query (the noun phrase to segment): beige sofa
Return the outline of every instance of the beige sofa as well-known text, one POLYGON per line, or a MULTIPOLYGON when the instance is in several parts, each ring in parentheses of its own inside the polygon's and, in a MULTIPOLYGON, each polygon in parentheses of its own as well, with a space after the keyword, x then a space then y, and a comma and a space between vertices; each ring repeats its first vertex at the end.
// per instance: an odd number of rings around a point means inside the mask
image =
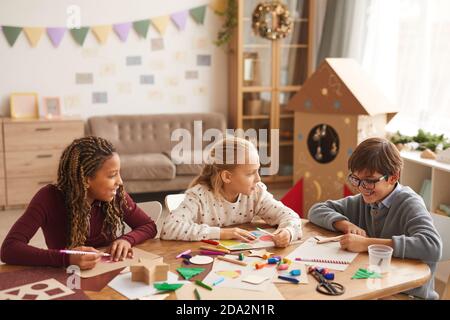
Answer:
MULTIPOLYGON (((201 170, 201 164, 175 164, 170 157, 172 147, 180 142, 171 140, 172 133, 175 129, 182 128, 194 133, 194 121, 202 121, 202 131, 209 129, 217 129, 224 133, 226 126, 226 122, 223 115, 215 113, 187 113, 185 114, 164 114, 97 116, 89 118, 87 122, 87 133, 108 139, 116 148, 121 158, 121 174, 127 192, 134 193, 169 191, 181 190, 186 188, 192 180, 201 170)), ((203 147, 210 143, 204 142, 203 147)), ((195 138, 192 133, 192 140, 195 138)))

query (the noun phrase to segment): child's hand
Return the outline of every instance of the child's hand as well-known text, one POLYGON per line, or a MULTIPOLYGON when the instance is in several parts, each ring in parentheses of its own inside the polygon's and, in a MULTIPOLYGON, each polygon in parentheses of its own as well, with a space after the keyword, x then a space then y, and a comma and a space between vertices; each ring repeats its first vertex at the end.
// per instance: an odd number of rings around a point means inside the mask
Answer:
POLYGON ((346 234, 354 234, 366 237, 366 231, 362 229, 350 222, 346 220, 342 220, 335 222, 333 225, 335 229, 342 232, 346 234))
POLYGON ((133 257, 133 251, 130 243, 127 241, 123 239, 118 239, 113 242, 110 247, 107 251, 111 255, 110 258, 111 261, 119 261, 119 260, 123 261, 126 257, 131 258, 133 257))
POLYGON ((76 247, 70 250, 80 251, 93 252, 97 252, 100 254, 96 255, 89 255, 71 254, 69 257, 69 264, 71 265, 75 265, 79 266, 81 270, 86 270, 93 269, 95 266, 101 259, 100 251, 92 247, 80 246, 81 247, 76 247))
POLYGON ((240 240, 245 242, 249 242, 255 240, 256 238, 255 236, 246 230, 238 228, 222 228, 220 231, 220 239, 235 239, 240 240))
POLYGON ((369 243, 368 242, 368 238, 363 236, 349 233, 342 236, 340 243, 342 249, 352 252, 367 252, 369 243))
POLYGON ((286 229, 277 229, 273 234, 273 240, 276 246, 279 247, 287 247, 289 244, 291 239, 291 235, 289 231, 286 229))

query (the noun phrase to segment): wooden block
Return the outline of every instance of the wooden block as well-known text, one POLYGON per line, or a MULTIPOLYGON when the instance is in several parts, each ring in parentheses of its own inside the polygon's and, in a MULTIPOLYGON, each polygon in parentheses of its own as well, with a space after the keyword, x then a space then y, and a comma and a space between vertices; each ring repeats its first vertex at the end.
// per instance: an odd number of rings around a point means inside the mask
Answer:
POLYGON ((169 265, 162 262, 162 259, 149 260, 147 259, 140 259, 138 264, 131 266, 130 270, 132 274, 132 281, 143 282, 149 285, 154 282, 163 281, 167 280, 167 273, 169 270, 169 265))

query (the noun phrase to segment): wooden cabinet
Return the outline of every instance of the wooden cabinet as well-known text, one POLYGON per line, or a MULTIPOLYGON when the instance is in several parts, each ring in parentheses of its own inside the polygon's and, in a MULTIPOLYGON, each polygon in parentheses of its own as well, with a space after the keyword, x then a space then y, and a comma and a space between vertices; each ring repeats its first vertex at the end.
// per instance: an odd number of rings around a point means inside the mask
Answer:
MULTIPOLYGON (((1 159, 4 160, 4 176, 6 192, 6 206, 24 205, 28 203, 39 189, 47 184, 56 182, 58 165, 60 157, 65 147, 75 139, 84 136, 84 124, 82 120, 76 119, 44 120, 45 119, 27 120, 3 119, 3 133, 4 153, 1 159)), ((0 184, 0 197, 1 195, 1 182, 0 184)), ((0 183, 2 178, 0 175, 0 183)))
MULTIPOLYGON (((285 4, 290 12, 293 22, 292 32, 284 39, 276 40, 269 40, 255 35, 252 29, 252 13, 261 0, 238 0, 238 25, 230 44, 229 65, 229 94, 230 100, 229 123, 233 128, 246 130, 255 129, 258 133, 260 129, 279 129, 279 140, 274 141, 267 139, 269 155, 278 151, 279 159, 278 173, 262 178, 265 183, 281 182, 292 182, 293 170, 294 113, 285 109, 291 97, 300 89, 302 84, 312 72, 312 33, 314 0, 284 0, 280 2, 285 4)), ((271 163, 266 166, 275 167, 271 163)))

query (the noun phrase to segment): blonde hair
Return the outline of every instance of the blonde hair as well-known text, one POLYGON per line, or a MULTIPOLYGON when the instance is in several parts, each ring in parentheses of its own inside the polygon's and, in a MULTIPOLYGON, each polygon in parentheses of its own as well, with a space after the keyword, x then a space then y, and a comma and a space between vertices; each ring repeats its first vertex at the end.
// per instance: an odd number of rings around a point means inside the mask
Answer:
POLYGON ((250 163, 259 164, 259 157, 256 147, 250 142, 242 138, 231 136, 227 136, 215 144, 214 144, 209 151, 208 155, 203 168, 199 176, 194 179, 189 186, 190 188, 200 184, 212 189, 214 195, 220 197, 223 186, 223 181, 220 174, 224 171, 232 171, 240 164, 246 164, 250 163))

